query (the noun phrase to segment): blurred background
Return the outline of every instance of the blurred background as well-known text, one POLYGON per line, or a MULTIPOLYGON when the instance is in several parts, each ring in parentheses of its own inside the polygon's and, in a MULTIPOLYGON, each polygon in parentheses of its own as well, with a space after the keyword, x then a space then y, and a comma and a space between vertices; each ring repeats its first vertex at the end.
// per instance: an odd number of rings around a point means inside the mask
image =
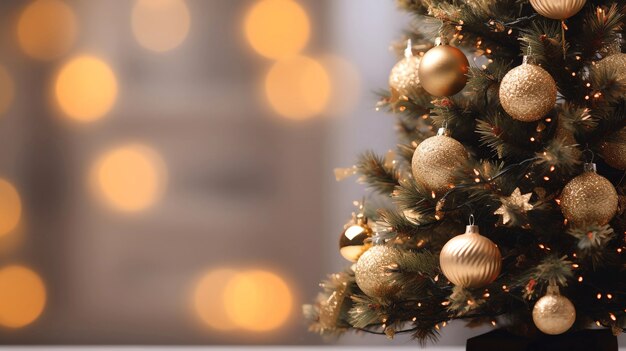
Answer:
MULTIPOLYGON (((375 90, 387 87, 388 73, 396 59, 388 48, 406 26, 410 17, 396 10, 393 1, 363 0, 15 0, 0 2, 0 298, 0 344, 320 344, 324 340, 307 332, 300 305, 314 300, 321 278, 346 266, 337 248, 339 234, 364 191, 352 178, 337 184, 332 169, 352 166, 358 153, 370 148, 381 153, 394 146, 393 117, 375 111, 375 90)), ((469 335, 480 333, 453 325, 444 332, 443 344, 462 344, 469 335)), ((390 344, 385 338, 357 336, 341 338, 342 344, 390 344)), ((411 344, 406 338, 392 343, 411 344)))

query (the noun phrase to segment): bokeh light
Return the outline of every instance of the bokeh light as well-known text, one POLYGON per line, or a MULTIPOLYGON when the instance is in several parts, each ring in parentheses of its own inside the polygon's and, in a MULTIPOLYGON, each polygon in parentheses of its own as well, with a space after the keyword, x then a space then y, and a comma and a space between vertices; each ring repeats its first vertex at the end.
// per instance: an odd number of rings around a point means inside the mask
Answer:
POLYGON ((93 121, 102 117, 113 107, 118 91, 117 80, 114 73, 107 63, 96 57, 84 55, 74 58, 62 67, 55 81, 55 97, 62 111, 69 117, 75 120, 86 122, 93 121))
POLYGON ((331 85, 333 92, 330 96, 325 111, 326 114, 333 116, 341 116, 353 111, 359 100, 361 92, 361 74, 351 62, 339 56, 333 55, 326 55, 319 58, 319 62, 324 66, 330 78, 331 85))
POLYGON ((17 33, 19 45, 26 54, 34 58, 42 60, 48 60, 58 58, 67 52, 72 46, 75 40, 77 29, 76 18, 71 8, 61 0, 35 0, 24 9, 19 18, 17 26, 17 33))
POLYGON ((245 18, 245 34, 248 41, 254 50, 263 56, 274 59, 286 58, 298 54, 308 41, 310 33, 310 25, 308 16, 304 9, 296 2, 292 0, 260 0, 251 7, 245 18))
POLYGON ((7 70, 2 66, 0 66, 0 114, 5 113, 9 108, 14 98, 15 90, 13 80, 7 70))
POLYGON ((44 309, 46 302, 46 289, 44 283, 37 273, 28 268, 21 266, 13 265, 0 269, 0 325, 11 328, 21 328, 33 322, 40 316, 44 309))
POLYGON ((129 144, 108 150, 98 158, 92 167, 90 178, 93 191, 105 203, 114 209, 125 212, 133 212, 145 210, 156 203, 160 198, 164 190, 166 179, 165 165, 158 153, 145 145, 137 144, 129 144))
POLYGON ((298 120, 310 118, 317 115, 323 111, 327 105, 331 90, 331 82, 328 74, 320 63, 308 57, 300 56, 278 61, 272 66, 265 79, 265 93, 270 104, 277 113, 285 117, 298 120))
POLYGON ((284 324, 290 315, 293 303, 292 294, 288 286, 282 278, 271 272, 260 270, 251 270, 240 273, 230 280, 226 286, 223 294, 226 311, 231 320, 239 327, 256 332, 266 332, 276 329, 284 324))
POLYGON ((22 206, 19 194, 15 187, 11 183, 4 179, 0 179, 0 237, 7 234, 14 230, 20 221, 22 210, 22 206))
POLYGON ((229 269, 216 269, 209 272, 200 279, 195 287, 193 301, 195 311, 202 321, 211 328, 221 331, 233 330, 237 327, 229 317, 226 311, 223 300, 224 290, 228 282, 236 276, 237 272, 229 269))
POLYGON ((187 6, 184 0, 137 0, 132 11, 132 29, 136 39, 140 45, 152 51, 161 52, 167 51, 175 48, 183 42, 188 34, 190 26, 190 14, 187 6))

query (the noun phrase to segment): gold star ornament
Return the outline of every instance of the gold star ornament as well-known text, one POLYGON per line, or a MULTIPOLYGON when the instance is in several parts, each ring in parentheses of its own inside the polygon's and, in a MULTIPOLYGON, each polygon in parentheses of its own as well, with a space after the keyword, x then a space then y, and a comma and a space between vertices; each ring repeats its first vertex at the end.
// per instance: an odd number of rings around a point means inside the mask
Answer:
POLYGON ((529 202, 533 192, 522 195, 520 189, 516 188, 510 196, 501 198, 501 207, 497 209, 494 213, 496 215, 502 215, 503 224, 508 224, 516 213, 525 213, 528 211, 533 209, 533 207, 529 202))

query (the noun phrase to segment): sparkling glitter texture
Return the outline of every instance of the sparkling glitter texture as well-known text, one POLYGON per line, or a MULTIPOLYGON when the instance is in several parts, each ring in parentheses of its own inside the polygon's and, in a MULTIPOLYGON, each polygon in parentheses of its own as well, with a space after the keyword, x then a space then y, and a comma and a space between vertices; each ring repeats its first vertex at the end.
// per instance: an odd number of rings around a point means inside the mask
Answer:
POLYGON ((523 64, 508 72, 503 79, 500 86, 499 95, 502 106, 507 113, 515 119, 525 122, 532 122, 540 119, 550 112, 556 103, 557 91, 556 83, 549 73, 539 66, 530 64, 523 64))
POLYGON ((392 68, 389 79, 389 84, 390 88, 394 89, 401 95, 408 95, 411 91, 420 88, 420 82, 418 74, 418 69, 420 62, 420 56, 410 56, 402 59, 392 68))
POLYGON ((478 288, 489 284, 497 278, 500 273, 502 260, 500 251, 497 246, 489 239, 479 234, 478 227, 472 225, 467 227, 466 233, 455 237, 448 241, 444 246, 440 254, 440 265, 443 273, 449 281, 456 285, 468 288, 478 288))
MULTIPOLYGON (((626 127, 617 132, 616 141, 606 142, 602 143, 601 148, 601 154, 607 164, 614 168, 622 170, 626 170, 626 127)), ((626 66, 624 66, 625 70, 626 72, 626 66)), ((626 62, 623 64, 626 65, 626 62)))
POLYGON ((585 4, 587 0, 530 0, 532 7, 541 15, 548 18, 558 20, 563 20, 573 16, 581 10, 585 4))
POLYGON ((422 184, 428 189, 437 193, 443 193, 448 190, 453 181, 455 170, 461 167, 468 157, 467 152, 461 143, 450 137, 443 135, 438 135, 426 139, 417 146, 412 159, 412 172, 414 177, 417 182, 422 184))
POLYGON ((532 312, 533 320, 538 329, 546 334, 555 335, 561 334, 569 330, 574 323, 576 318, 576 312, 574 307, 570 300, 560 294, 557 286, 549 286, 547 294, 538 300, 535 305, 532 312))
POLYGON ((610 70, 614 70, 616 74, 616 78, 620 80, 626 80, 626 54, 622 53, 618 53, 609 56, 601 60, 597 64, 597 66, 603 68, 610 70))
POLYGON ((371 297, 380 297, 384 296, 386 292, 390 291, 390 286, 395 283, 390 279, 389 269, 393 269, 397 268, 397 263, 402 252, 396 248, 382 245, 378 245, 371 248, 361 255, 356 264, 355 269, 355 276, 356 282, 360 289, 367 295, 371 297))
POLYGON ((605 178, 592 171, 587 171, 571 180, 564 188, 561 195, 561 209, 565 218, 571 223, 577 225, 588 224, 605 225, 613 218, 617 211, 618 201, 617 193, 611 182, 605 178))

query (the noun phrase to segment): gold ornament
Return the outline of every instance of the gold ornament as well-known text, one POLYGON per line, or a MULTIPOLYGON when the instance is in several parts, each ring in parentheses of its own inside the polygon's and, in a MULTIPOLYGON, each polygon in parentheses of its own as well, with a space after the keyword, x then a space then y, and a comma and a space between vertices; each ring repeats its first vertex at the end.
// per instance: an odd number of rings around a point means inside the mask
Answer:
POLYGON ((430 94, 437 97, 454 95, 462 90, 466 86, 469 63, 464 53, 455 47, 447 45, 438 45, 426 52, 419 65, 419 79, 423 88, 430 94))
POLYGON ((440 254, 440 265, 443 273, 449 281, 458 286, 469 288, 478 288, 489 284, 497 278, 501 270, 501 254, 497 246, 489 239, 479 234, 479 226, 471 225, 466 226, 466 233, 455 237, 448 241, 444 246, 440 254))
POLYGON ((587 0, 530 0, 532 7, 541 15, 548 18, 558 20, 564 20, 573 16, 581 10, 585 4, 587 0))
POLYGON ((553 335, 561 334, 569 330, 574 323, 576 318, 576 311, 574 306, 569 299, 561 295, 557 286, 552 284, 548 287, 546 295, 540 298, 536 303, 532 311, 533 321, 539 330, 546 334, 553 335))
POLYGON ((349 224, 345 226, 344 230, 341 235, 339 241, 339 246, 340 254, 347 260, 353 262, 357 262, 358 258, 370 247, 369 241, 368 240, 372 234, 372 230, 367 223, 367 218, 360 212, 357 216, 353 214, 353 219, 349 224))
POLYGON ((418 69, 420 62, 420 57, 412 55, 411 40, 409 39, 404 53, 405 57, 401 60, 392 68, 389 79, 389 85, 392 91, 395 90, 400 95, 408 95, 411 91, 420 87, 420 82, 418 74, 418 69))
POLYGON ((606 57, 598 62, 596 65, 599 68, 605 68, 609 70, 615 71, 617 80, 626 81, 626 54, 622 53, 617 53, 606 57))
MULTIPOLYGON (((617 132, 615 141, 605 142, 601 144, 601 154, 607 164, 614 168, 622 170, 626 170, 626 127, 621 129, 617 132)), ((626 65, 626 61, 624 64, 626 65)), ((625 73, 626 75, 626 68, 625 73)))
POLYGON ((552 110, 556 102, 557 92, 556 83, 549 73, 539 66, 525 63, 509 71, 502 80, 499 91, 500 101, 503 108, 510 116, 517 120, 525 122, 531 122, 539 120, 552 110))
POLYGON ((503 220, 503 224, 506 224, 512 220, 511 213, 515 213, 519 212, 524 213, 534 208, 529 202, 530 198, 532 197, 532 193, 522 195, 520 189, 517 187, 509 197, 501 198, 502 206, 493 213, 497 215, 502 215, 503 220))
POLYGON ((590 224, 601 225, 605 225, 613 218, 617 211, 618 203, 618 196, 614 187, 610 181, 595 172, 595 164, 586 164, 584 172, 566 184, 561 194, 561 209, 564 216, 568 221, 576 225, 590 224))
POLYGON ((456 140, 445 135, 445 129, 441 128, 438 135, 426 139, 419 144, 414 153, 412 160, 412 173, 416 181, 422 184, 429 190, 440 193, 447 191, 450 187, 454 179, 454 172, 465 163, 468 158, 467 152, 462 144, 456 140))
POLYGON ((367 295, 371 297, 383 297, 388 293, 395 290, 394 286, 394 281, 390 281, 389 269, 397 269, 399 259, 402 253, 399 249, 393 247, 382 245, 378 245, 372 247, 364 253, 358 260, 355 267, 355 276, 356 282, 360 289, 367 295))

